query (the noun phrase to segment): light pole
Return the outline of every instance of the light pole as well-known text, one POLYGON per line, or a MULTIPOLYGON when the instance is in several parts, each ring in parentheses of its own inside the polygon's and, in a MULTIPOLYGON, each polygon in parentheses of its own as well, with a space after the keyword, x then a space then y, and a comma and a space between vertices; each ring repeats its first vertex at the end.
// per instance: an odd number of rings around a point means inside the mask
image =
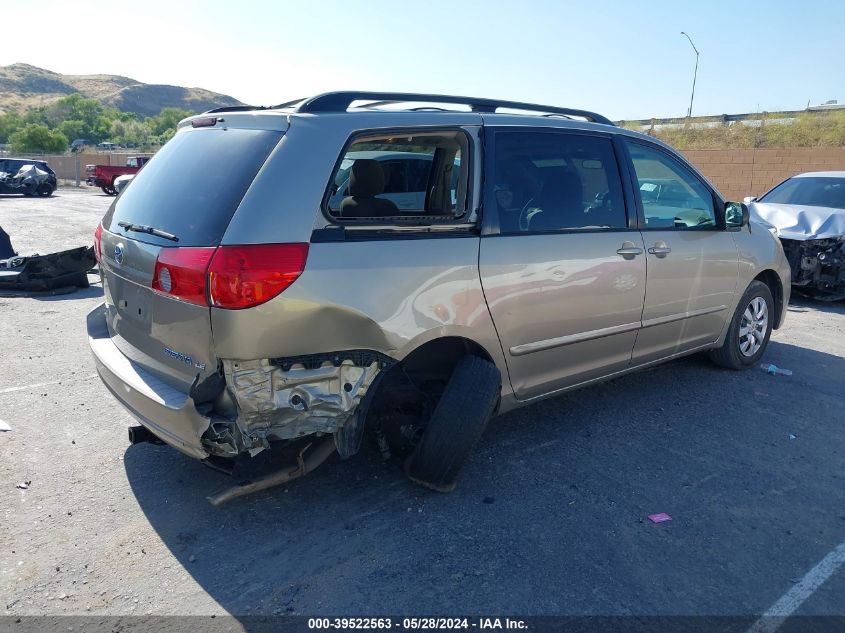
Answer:
POLYGON ((696 55, 696 59, 692 89, 690 104, 688 112, 688 119, 692 118, 691 117, 692 109, 694 97, 695 86, 697 74, 697 70, 699 57, 699 53, 692 40, 688 34, 682 31, 681 34, 685 36, 689 41, 696 55))

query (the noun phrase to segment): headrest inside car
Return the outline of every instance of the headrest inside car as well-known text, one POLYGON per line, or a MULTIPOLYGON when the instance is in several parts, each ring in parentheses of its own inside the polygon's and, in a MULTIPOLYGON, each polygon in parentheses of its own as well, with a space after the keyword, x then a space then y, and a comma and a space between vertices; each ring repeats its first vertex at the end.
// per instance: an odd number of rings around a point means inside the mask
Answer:
POLYGON ((379 161, 371 159, 357 159, 352 165, 349 184, 349 194, 354 197, 374 197, 384 192, 385 182, 385 176, 384 171, 379 161))

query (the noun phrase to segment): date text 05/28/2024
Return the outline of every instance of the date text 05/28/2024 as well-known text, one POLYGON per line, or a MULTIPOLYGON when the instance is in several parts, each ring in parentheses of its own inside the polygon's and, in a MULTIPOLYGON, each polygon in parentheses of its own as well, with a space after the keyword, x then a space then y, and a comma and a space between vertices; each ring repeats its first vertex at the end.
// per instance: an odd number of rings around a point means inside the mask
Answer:
POLYGON ((362 617, 352 618, 308 618, 308 629, 315 630, 348 629, 367 630, 387 630, 391 629, 406 630, 522 630, 527 629, 527 625, 524 620, 507 618, 479 618, 409 617, 404 618, 376 617, 370 618, 362 617))

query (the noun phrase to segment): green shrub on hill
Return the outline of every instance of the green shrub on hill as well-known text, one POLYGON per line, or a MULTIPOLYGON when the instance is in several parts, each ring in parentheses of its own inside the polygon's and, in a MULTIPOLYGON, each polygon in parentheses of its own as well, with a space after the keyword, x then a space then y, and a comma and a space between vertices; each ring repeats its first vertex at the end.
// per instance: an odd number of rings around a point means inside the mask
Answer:
POLYGON ((135 113, 122 111, 113 107, 104 107, 95 99, 86 98, 79 94, 70 94, 49 105, 30 108, 23 115, 13 112, 0 115, 0 143, 9 143, 14 153, 61 153, 66 151, 72 139, 86 139, 96 144, 107 141, 122 145, 139 146, 161 145, 174 135, 177 123, 194 112, 171 107, 162 109, 157 115, 141 119, 135 113))
MULTIPOLYGON (((758 126, 747 125, 740 122, 726 123, 710 127, 686 126, 645 130, 645 132, 681 150, 692 149, 776 148, 809 147, 845 147, 845 111, 811 112, 802 113, 789 122, 778 120, 778 115, 766 115, 758 126)), ((628 124, 622 124, 632 129, 640 129, 628 124)))
POLYGON ((12 134, 9 139, 13 153, 53 152, 58 153, 64 152, 68 146, 68 139, 60 132, 52 130, 45 125, 31 123, 12 134))

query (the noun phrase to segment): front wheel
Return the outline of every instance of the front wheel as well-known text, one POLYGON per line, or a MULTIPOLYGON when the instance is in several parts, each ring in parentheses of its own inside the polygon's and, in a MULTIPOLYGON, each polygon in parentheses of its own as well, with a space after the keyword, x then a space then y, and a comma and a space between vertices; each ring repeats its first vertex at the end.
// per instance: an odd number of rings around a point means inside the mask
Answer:
POLYGON ((724 343, 721 347, 710 352, 711 359, 718 365, 735 370, 746 369, 757 363, 764 353, 770 338, 775 314, 772 294, 767 284, 754 280, 749 286, 741 299, 733 316, 724 343))
POLYGON ((101 189, 105 194, 110 196, 115 195, 116 195, 116 190, 112 187, 114 186, 102 186, 101 189))

